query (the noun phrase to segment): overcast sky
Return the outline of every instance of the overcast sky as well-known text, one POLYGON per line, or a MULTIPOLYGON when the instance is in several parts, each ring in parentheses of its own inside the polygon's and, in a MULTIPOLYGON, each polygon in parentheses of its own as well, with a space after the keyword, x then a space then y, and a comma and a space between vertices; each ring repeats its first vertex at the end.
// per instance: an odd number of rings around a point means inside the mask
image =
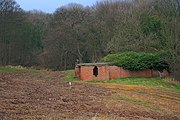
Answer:
POLYGON ((54 12, 56 9, 57 8, 61 6, 66 5, 70 3, 78 3, 83 5, 84 6, 91 6, 95 4, 97 2, 95 1, 100 1, 102 0, 16 0, 16 1, 21 7, 23 9, 28 11, 29 10, 33 10, 35 9, 40 10, 45 12, 50 13, 54 12))

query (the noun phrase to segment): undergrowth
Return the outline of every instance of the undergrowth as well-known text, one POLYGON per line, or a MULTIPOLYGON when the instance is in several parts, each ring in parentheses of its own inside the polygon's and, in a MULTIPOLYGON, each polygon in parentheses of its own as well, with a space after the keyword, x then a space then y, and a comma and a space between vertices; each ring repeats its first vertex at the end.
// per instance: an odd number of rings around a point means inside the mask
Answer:
POLYGON ((176 92, 180 92, 180 83, 176 81, 169 80, 158 78, 121 78, 119 79, 113 79, 108 81, 104 81, 96 80, 90 81, 88 82, 95 83, 99 83, 112 84, 116 84, 131 85, 140 85, 154 87, 160 87, 168 89, 175 90, 176 92))

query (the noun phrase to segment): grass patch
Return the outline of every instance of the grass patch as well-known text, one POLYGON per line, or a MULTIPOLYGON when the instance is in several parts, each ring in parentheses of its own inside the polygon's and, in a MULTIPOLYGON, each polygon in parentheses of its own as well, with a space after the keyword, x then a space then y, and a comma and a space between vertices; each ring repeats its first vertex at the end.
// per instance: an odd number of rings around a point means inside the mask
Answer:
POLYGON ((139 105, 146 105, 149 104, 143 101, 137 100, 138 99, 130 98, 125 96, 115 95, 117 94, 113 94, 110 96, 114 99, 121 100, 123 100, 135 103, 139 105))
POLYGON ((37 73, 45 71, 43 70, 39 70, 29 69, 23 68, 9 67, 0 67, 0 72, 3 73, 11 73, 24 72, 37 73))
POLYGON ((74 77, 74 70, 68 70, 66 71, 67 75, 68 76, 64 77, 64 81, 72 82, 75 81, 79 81, 79 79, 75 78, 74 77))
POLYGON ((65 78, 64 76, 64 81, 71 82, 80 80, 71 76, 66 76, 65 78))
POLYGON ((101 80, 90 80, 86 82, 90 83, 107 83, 107 81, 101 80))
POLYGON ((121 96, 116 94, 112 94, 111 97, 116 100, 122 100, 130 102, 135 104, 144 106, 144 107, 152 109, 158 111, 163 112, 163 110, 162 110, 156 106, 150 103, 143 101, 132 98, 125 96, 121 96))
POLYGON ((68 70, 65 72, 69 75, 74 76, 74 70, 68 70))
POLYGON ((6 72, 10 73, 17 72, 21 72, 22 70, 15 68, 4 67, 0 67, 0 72, 4 72, 8 73, 6 72))
POLYGON ((146 86, 157 87, 161 87, 169 89, 172 89, 178 92, 180 92, 180 85, 177 83, 176 83, 162 79, 158 78, 124 78, 120 79, 114 79, 106 82, 109 83, 123 84, 134 85, 141 85, 146 86))
POLYGON ((159 78, 122 78, 118 79, 114 79, 107 81, 99 81, 93 80, 95 81, 91 81, 89 82, 96 83, 100 83, 113 84, 117 84, 132 85, 140 85, 154 87, 162 87, 168 89, 175 90, 176 92, 180 92, 180 86, 179 82, 175 82, 170 80, 167 80, 159 78))

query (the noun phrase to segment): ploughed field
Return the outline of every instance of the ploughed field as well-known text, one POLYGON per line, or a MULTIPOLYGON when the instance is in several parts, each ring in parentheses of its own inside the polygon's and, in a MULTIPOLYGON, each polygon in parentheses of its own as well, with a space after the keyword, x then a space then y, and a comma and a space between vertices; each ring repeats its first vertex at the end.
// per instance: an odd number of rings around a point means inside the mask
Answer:
POLYGON ((68 75, 64 72, 53 72, 49 71, 35 72, 23 72, 0 72, 0 120, 140 120, 180 120, 180 93, 174 90, 157 87, 149 87, 141 85, 115 84, 114 83, 88 82, 77 81, 73 82, 70 87, 69 82, 65 81, 64 77, 68 75))

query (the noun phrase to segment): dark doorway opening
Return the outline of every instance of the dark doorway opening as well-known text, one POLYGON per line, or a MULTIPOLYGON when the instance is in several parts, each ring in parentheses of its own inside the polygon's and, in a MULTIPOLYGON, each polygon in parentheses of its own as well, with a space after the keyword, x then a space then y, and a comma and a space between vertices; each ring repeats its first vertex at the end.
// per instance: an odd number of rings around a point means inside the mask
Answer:
POLYGON ((98 75, 98 67, 96 65, 93 70, 93 74, 96 78, 98 75))

